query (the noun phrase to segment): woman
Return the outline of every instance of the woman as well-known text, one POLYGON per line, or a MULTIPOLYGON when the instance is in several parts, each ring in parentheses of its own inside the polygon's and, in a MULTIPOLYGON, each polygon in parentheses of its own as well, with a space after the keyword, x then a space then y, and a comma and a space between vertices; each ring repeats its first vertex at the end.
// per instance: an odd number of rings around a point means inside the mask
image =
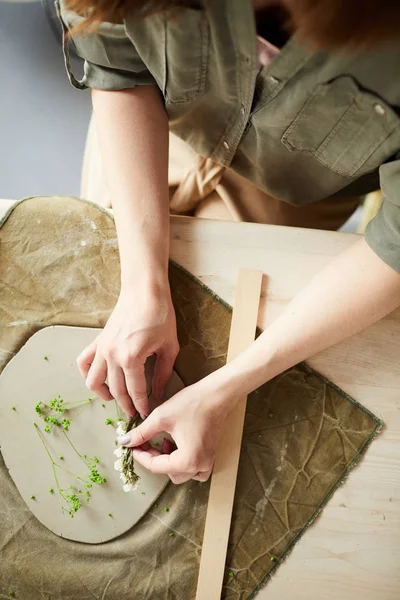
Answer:
POLYGON ((155 473, 167 473, 176 484, 192 478, 205 481, 210 475, 222 423, 237 400, 287 368, 370 325, 400 305, 400 82, 399 4, 391 1, 284 0, 280 2, 241 0, 178 1, 169 0, 70 0, 61 10, 62 19, 86 65, 81 83, 70 73, 71 82, 78 88, 91 87, 97 130, 115 216, 121 259, 121 293, 108 323, 95 342, 82 353, 77 362, 89 388, 105 399, 115 398, 129 416, 136 410, 148 418, 135 430, 118 441, 133 448, 134 459, 155 473), (195 193, 173 195, 171 202, 177 211, 196 213, 200 197, 212 192, 221 177, 225 177, 248 220, 315 225, 314 213, 336 213, 329 223, 335 229, 354 207, 354 197, 380 186, 384 195, 384 206, 361 239, 319 273, 251 347, 230 363, 167 401, 149 415, 143 366, 150 354, 158 355, 152 390, 161 399, 179 349, 167 275, 169 246, 168 127, 196 152, 203 177, 195 193), (160 431, 169 431, 178 448, 166 455, 144 444, 160 431), (248 204, 242 202, 240 188, 247 183, 252 190, 248 204))

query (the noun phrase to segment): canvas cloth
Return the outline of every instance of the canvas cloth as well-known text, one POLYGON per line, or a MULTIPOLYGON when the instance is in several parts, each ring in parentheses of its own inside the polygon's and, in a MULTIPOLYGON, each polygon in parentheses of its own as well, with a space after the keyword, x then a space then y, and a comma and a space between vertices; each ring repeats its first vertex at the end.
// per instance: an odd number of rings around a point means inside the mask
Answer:
MULTIPOLYGON (((249 395, 222 598, 232 600, 250 599, 279 565, 299 537, 312 522, 351 467, 356 463, 382 424, 377 418, 315 373, 301 365, 280 375, 249 395)), ((0 596, 13 589, 18 600, 190 600, 194 598, 209 484, 192 481, 180 486, 169 484, 155 506, 127 533, 112 541, 96 546, 61 539, 38 522, 22 499, 0 457, 0 556, 0 596)), ((35 331, 52 324, 103 327, 117 298, 119 287, 119 262, 115 228, 112 218, 96 206, 74 198, 40 197, 22 201, 6 216, 0 230, 0 358, 2 368, 35 331)), ((193 277, 175 264, 171 264, 170 279, 176 312, 181 351, 176 363, 176 371, 187 386, 221 366, 225 362, 231 315, 229 307, 193 277)), ((28 451, 21 439, 21 460, 28 451)))

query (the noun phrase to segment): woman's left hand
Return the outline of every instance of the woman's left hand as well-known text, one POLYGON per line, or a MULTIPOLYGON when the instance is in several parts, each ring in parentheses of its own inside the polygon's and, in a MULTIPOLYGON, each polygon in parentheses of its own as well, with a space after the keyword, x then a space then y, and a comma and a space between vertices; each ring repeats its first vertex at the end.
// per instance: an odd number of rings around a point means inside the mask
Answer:
POLYGON ((209 385, 209 376, 201 381, 184 389, 153 411, 145 421, 136 428, 118 439, 121 445, 133 448, 133 456, 135 460, 151 472, 161 474, 168 474, 173 483, 178 484, 183 483, 191 479, 205 481, 210 477, 222 428, 227 416, 235 404, 235 399, 225 397, 209 385), (170 434, 177 447, 171 454, 164 454, 154 448, 140 447, 161 432, 166 432, 170 434))

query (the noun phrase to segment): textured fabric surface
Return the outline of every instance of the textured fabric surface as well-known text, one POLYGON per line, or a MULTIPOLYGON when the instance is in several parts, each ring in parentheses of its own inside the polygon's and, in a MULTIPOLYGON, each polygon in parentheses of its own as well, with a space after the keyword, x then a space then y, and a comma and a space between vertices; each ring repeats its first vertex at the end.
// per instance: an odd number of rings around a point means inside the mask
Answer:
MULTIPOLYGON (((371 441, 381 424, 373 415, 306 367, 298 366, 268 382, 249 397, 222 598, 232 600, 248 599, 276 568, 301 534, 317 515, 328 498, 371 441)), ((194 596, 209 485, 192 481, 180 486, 168 485, 157 503, 133 529, 113 541, 99 545, 89 545, 68 541, 56 536, 37 521, 21 498, 2 461, 0 467, 0 547, 1 551, 0 596, 12 589, 19 600, 116 600, 190 600, 194 596)), ((111 218, 97 207, 76 198, 31 198, 16 206, 1 227, 0 286, 0 354, 3 368, 34 331, 51 324, 103 327, 118 294, 118 252, 114 224, 111 218)), ((230 309, 189 274, 172 263, 170 276, 176 310, 181 351, 175 368, 186 385, 190 384, 224 364, 230 325, 230 309)), ((26 450, 21 442, 21 461, 26 450)))

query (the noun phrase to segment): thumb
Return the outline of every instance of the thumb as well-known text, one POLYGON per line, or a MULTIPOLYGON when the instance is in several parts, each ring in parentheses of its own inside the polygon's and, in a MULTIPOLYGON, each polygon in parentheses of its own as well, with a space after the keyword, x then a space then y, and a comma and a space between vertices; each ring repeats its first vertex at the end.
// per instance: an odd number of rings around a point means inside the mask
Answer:
POLYGON ((149 441, 158 433, 163 430, 158 419, 155 415, 157 411, 154 411, 146 420, 137 427, 124 435, 119 437, 117 441, 121 445, 128 447, 133 447, 140 446, 149 441))

